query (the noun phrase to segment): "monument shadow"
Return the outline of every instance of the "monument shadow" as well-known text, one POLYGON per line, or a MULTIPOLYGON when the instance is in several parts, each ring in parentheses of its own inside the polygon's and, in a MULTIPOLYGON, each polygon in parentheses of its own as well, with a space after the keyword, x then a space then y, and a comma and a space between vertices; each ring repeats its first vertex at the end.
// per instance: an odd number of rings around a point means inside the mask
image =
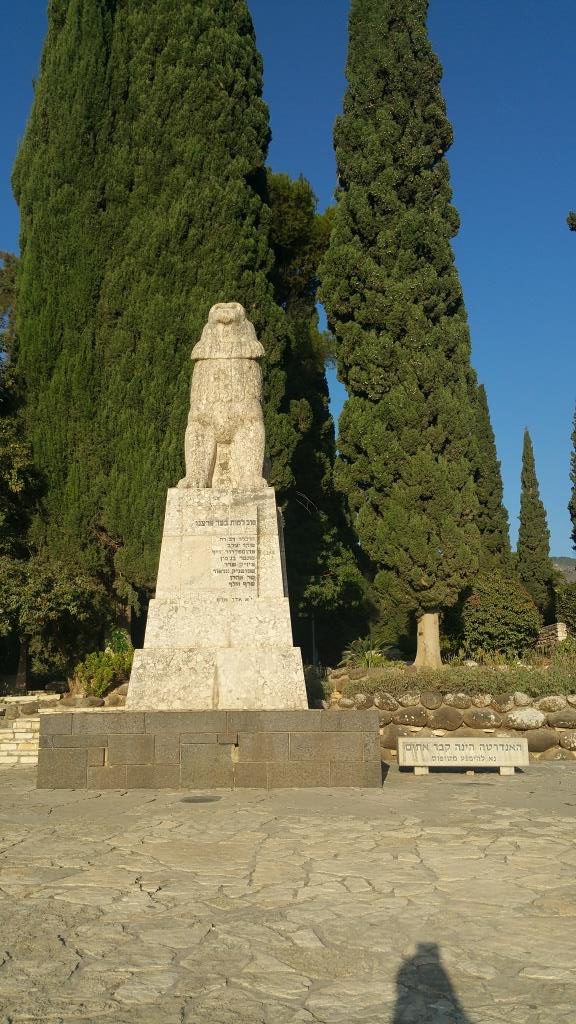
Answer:
POLYGON ((413 956, 403 963, 396 976, 397 998, 392 1024, 462 1024, 474 1024, 464 1010, 455 992, 447 972, 442 963, 438 945, 434 943, 419 943, 413 956))

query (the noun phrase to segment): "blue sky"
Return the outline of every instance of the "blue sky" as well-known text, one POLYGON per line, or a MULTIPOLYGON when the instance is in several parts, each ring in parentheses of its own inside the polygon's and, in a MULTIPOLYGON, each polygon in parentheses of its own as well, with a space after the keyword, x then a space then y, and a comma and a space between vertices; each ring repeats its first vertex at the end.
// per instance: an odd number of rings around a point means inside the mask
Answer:
MULTIPOLYGON (((502 469, 513 542, 516 538, 522 434, 526 425, 532 434, 542 497, 547 508, 554 555, 572 555, 568 512, 571 421, 576 401, 573 297, 576 278, 576 235, 567 231, 566 213, 576 206, 576 136, 574 132, 576 4, 570 0, 431 0, 429 25, 432 41, 444 68, 443 88, 456 139, 448 155, 456 204, 463 225, 454 246, 471 326, 474 364, 487 391, 502 469)), ((249 0, 265 70, 265 95, 270 107, 273 140, 268 161, 275 170, 304 175, 311 181, 322 208, 331 202, 335 181, 331 128, 343 98, 348 0, 249 0)), ((0 70, 0 93, 4 98, 0 152, 0 249, 17 249, 18 220, 9 185, 12 161, 26 121, 46 23, 46 0, 27 0, 3 10, 4 49, 0 70)), ((335 414, 343 402, 342 387, 331 377, 335 414)))

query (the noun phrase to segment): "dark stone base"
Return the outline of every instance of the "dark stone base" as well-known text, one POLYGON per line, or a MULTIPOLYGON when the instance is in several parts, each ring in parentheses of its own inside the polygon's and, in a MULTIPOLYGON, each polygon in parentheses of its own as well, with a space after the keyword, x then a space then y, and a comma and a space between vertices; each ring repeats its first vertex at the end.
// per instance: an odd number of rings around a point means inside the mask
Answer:
POLYGON ((380 787, 382 783, 378 710, 360 711, 155 711, 105 710, 62 712, 41 715, 37 787, 47 789, 169 789, 347 787, 380 787))

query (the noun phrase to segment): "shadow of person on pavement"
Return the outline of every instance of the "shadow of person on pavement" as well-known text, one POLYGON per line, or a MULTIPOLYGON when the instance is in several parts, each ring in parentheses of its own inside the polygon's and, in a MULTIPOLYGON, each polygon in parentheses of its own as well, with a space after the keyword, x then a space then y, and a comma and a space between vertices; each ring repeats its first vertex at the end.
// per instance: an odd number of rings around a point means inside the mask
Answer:
POLYGON ((447 973, 441 961, 438 944, 432 943, 419 943, 413 956, 404 961, 398 972, 396 979, 397 989, 397 1000, 392 1024, 452 1024, 473 1024, 462 1007, 455 993, 447 973))

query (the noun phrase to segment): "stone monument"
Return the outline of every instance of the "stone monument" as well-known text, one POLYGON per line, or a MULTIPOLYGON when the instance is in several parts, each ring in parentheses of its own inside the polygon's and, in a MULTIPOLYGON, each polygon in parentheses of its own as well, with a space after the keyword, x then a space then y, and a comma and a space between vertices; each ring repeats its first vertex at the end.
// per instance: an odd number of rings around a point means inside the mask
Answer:
POLYGON ((223 303, 213 306, 199 341, 191 353, 195 364, 185 445, 186 476, 168 493, 155 600, 151 600, 143 649, 135 652, 127 702, 127 709, 188 710, 230 709, 293 710, 308 708, 300 650, 293 646, 287 588, 281 517, 276 505, 274 491, 263 477, 265 438, 262 404, 262 375, 259 361, 265 353, 241 304, 223 303))

